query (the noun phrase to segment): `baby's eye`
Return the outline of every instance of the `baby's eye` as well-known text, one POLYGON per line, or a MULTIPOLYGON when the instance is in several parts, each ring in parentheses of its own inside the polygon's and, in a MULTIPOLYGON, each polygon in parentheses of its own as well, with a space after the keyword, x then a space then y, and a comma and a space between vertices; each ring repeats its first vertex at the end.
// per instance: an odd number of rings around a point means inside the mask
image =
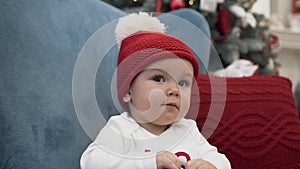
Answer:
POLYGON ((164 77, 161 75, 156 75, 151 79, 157 82, 165 82, 166 81, 164 77))
POLYGON ((178 85, 184 87, 188 87, 189 86, 189 82, 185 80, 180 80, 178 83, 178 85))

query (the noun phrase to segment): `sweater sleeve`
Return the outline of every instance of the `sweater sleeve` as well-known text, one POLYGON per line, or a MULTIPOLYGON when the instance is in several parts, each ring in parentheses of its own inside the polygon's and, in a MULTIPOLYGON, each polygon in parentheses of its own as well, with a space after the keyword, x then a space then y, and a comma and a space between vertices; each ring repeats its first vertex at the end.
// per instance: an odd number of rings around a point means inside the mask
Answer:
POLYGON ((231 166, 229 161, 225 155, 218 152, 217 148, 216 147, 211 145, 203 136, 199 131, 195 123, 195 128, 194 126, 191 132, 192 135, 196 141, 200 146, 201 149, 200 156, 203 160, 209 161, 211 163, 218 169, 231 169, 231 166))

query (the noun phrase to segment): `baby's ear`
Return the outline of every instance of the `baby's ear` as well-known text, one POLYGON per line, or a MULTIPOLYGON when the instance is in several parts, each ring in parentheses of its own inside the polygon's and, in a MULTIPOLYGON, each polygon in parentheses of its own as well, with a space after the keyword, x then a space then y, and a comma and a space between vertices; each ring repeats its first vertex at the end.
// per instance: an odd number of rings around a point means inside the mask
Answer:
POLYGON ((123 101, 126 103, 130 102, 131 100, 130 92, 128 93, 123 97, 123 101))

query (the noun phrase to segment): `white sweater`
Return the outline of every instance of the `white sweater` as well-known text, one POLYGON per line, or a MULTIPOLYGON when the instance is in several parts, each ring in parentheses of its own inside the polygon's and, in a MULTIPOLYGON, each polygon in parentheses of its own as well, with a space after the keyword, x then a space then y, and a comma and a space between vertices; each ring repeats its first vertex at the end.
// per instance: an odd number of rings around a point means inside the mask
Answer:
POLYGON ((204 137, 200 133, 196 125, 195 121, 187 119, 182 119, 175 123, 163 133, 158 136, 152 134, 141 127, 131 118, 127 112, 126 112, 119 115, 111 117, 106 126, 102 129, 94 142, 89 145, 82 155, 80 163, 82 169, 156 169, 156 153, 163 150, 168 151, 173 153, 182 152, 186 153, 192 159, 200 158, 208 161, 214 165, 219 169, 227 169, 231 168, 228 159, 222 154, 218 153, 216 147, 210 145, 204 137))

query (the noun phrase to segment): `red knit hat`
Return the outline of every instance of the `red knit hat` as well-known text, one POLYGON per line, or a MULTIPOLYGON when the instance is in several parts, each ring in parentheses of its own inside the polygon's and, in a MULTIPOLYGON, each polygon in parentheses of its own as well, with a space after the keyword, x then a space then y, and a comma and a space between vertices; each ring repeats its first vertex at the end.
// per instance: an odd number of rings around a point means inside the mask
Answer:
POLYGON ((192 63, 194 70, 194 76, 197 77, 199 73, 199 64, 197 59, 193 53, 187 45, 179 39, 169 35, 163 34, 165 33, 146 31, 138 31, 128 36, 121 41, 121 45, 118 57, 117 80, 118 99, 123 108, 127 110, 127 106, 123 101, 123 97, 125 96, 129 89, 131 83, 136 76, 146 67, 153 62, 167 58, 175 58, 177 57, 186 59, 192 63))

